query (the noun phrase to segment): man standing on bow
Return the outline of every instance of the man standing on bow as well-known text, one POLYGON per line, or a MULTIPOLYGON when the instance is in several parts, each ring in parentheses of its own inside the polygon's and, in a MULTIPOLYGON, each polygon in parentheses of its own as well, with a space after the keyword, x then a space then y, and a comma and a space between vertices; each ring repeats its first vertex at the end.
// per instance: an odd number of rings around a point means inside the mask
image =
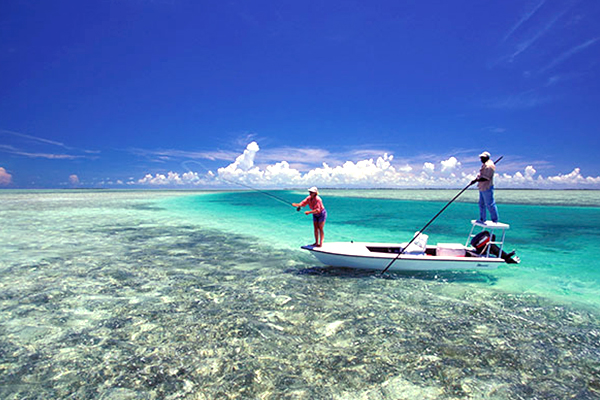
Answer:
POLYGON ((309 189, 309 196, 304 199, 301 203, 292 203, 293 206, 299 209, 309 204, 310 210, 305 212, 306 215, 313 214, 313 219, 315 243, 311 246, 318 247, 322 247, 324 236, 324 227, 327 216, 327 212, 323 204, 322 200, 318 195, 318 189, 314 186, 309 189))
POLYGON ((480 217, 478 222, 486 222, 486 212, 489 210, 491 222, 498 222, 498 212, 494 197, 494 190, 493 179, 495 172, 495 165, 491 158, 490 152, 485 151, 479 155, 482 165, 479 173, 476 178, 471 183, 478 182, 479 196, 479 201, 480 217))

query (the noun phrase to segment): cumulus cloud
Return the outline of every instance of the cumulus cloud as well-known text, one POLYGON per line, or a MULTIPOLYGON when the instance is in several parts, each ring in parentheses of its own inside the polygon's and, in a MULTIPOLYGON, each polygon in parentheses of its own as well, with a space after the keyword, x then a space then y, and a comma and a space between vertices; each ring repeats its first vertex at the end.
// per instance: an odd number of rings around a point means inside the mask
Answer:
MULTIPOLYGON (((431 160, 412 166, 404 162, 396 163, 392 154, 385 153, 380 156, 356 161, 347 161, 334 165, 324 162, 319 166, 302 171, 292 166, 287 160, 257 165, 256 160, 259 156, 260 147, 253 141, 247 145, 246 149, 228 165, 202 175, 191 171, 181 175, 176 172, 149 174, 135 182, 140 185, 169 186, 222 187, 234 184, 264 188, 299 188, 315 185, 322 187, 343 188, 349 187, 366 188, 457 188, 465 186, 476 176, 477 170, 473 169, 473 163, 467 162, 465 167, 456 157, 452 156, 441 161, 431 160)), ((578 167, 568 174, 545 177, 538 174, 535 168, 530 165, 523 170, 512 173, 497 173, 496 178, 496 187, 503 188, 600 188, 600 177, 584 177, 578 167)))
POLYGON ((435 164, 429 162, 425 162, 423 165, 423 172, 427 174, 433 174, 435 170, 435 164))
POLYGON ((391 164, 394 156, 385 154, 375 160, 371 159, 363 160, 357 162, 347 161, 339 166, 332 167, 325 163, 320 168, 316 168, 310 171, 301 177, 301 181, 303 185, 316 184, 323 186, 327 186, 344 187, 348 186, 371 187, 378 187, 385 186, 385 182, 388 182, 400 173, 391 164))
POLYGON ((234 169, 239 169, 243 171, 247 171, 251 169, 254 165, 254 161, 256 154, 260 149, 256 142, 251 142, 244 151, 243 154, 237 157, 234 163, 233 163, 227 168, 234 169))
POLYGON ((519 171, 513 174, 503 174, 498 176, 497 181, 500 186, 514 188, 527 188, 550 189, 572 189, 576 188, 587 189, 596 189, 600 188, 600 176, 595 177, 589 176, 584 176, 581 172, 580 168, 576 168, 571 172, 567 174, 561 174, 545 177, 541 175, 535 175, 538 173, 533 166, 527 166, 523 172, 519 171))
POLYGON ((500 176, 497 180, 509 182, 513 186, 533 186, 535 183, 534 176, 537 171, 531 166, 527 166, 523 172, 518 171, 513 175, 505 174, 500 176))
POLYGON ((196 185, 209 183, 200 178, 199 174, 195 172, 186 172, 181 175, 175 172, 168 172, 165 176, 165 174, 156 173, 155 175, 150 174, 146 174, 144 178, 138 180, 137 183, 143 185, 154 185, 158 186, 173 185, 196 185))
POLYGON ((0 185, 8 185, 12 183, 12 175, 7 172, 4 167, 0 167, 0 185))
POLYGON ((79 177, 75 174, 73 174, 69 176, 69 183, 74 186, 79 185, 80 182, 79 177))
POLYGON ((551 183, 562 185, 569 184, 580 184, 584 185, 589 184, 596 184, 600 183, 600 177, 586 177, 582 176, 579 168, 575 168, 571 173, 564 175, 560 174, 556 176, 548 177, 547 180, 551 183))
POLYGON ((441 166, 441 172, 446 173, 451 173, 456 170, 461 166, 461 164, 455 157, 451 157, 448 159, 440 162, 441 166))

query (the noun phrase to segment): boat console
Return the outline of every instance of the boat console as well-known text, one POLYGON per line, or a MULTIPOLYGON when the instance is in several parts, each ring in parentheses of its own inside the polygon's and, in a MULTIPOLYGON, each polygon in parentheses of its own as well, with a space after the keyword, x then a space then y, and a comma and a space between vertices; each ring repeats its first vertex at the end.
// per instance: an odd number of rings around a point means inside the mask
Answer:
POLYGON ((507 253, 503 250, 506 231, 510 228, 510 225, 504 223, 488 221, 483 222, 471 220, 472 227, 466 242, 465 246, 474 246, 475 252, 481 256, 488 257, 499 257, 503 259, 508 263, 517 264, 521 261, 513 252, 507 253))

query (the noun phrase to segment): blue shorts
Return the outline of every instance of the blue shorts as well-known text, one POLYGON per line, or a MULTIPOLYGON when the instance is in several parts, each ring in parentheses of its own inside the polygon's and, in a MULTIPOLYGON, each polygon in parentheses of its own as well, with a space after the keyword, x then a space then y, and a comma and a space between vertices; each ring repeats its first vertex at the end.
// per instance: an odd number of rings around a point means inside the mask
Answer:
POLYGON ((313 221, 316 222, 321 223, 326 221, 327 215, 327 211, 324 209, 321 213, 315 214, 313 214, 313 221))

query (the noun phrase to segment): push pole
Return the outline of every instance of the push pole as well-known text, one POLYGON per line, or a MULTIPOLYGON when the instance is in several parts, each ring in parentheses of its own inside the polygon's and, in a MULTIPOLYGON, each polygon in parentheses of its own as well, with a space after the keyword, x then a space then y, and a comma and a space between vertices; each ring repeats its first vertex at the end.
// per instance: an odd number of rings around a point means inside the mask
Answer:
MULTIPOLYGON (((401 248, 397 256, 393 259, 390 262, 386 267, 381 273, 382 276, 391 266, 404 252, 408 248, 410 244, 414 242, 419 235, 424 232, 427 227, 448 207, 461 195, 471 186, 477 182, 477 180, 473 180, 466 186, 435 215, 411 240, 404 248, 401 248)), ((495 163, 496 164, 504 157, 502 156, 496 160, 495 163)))

